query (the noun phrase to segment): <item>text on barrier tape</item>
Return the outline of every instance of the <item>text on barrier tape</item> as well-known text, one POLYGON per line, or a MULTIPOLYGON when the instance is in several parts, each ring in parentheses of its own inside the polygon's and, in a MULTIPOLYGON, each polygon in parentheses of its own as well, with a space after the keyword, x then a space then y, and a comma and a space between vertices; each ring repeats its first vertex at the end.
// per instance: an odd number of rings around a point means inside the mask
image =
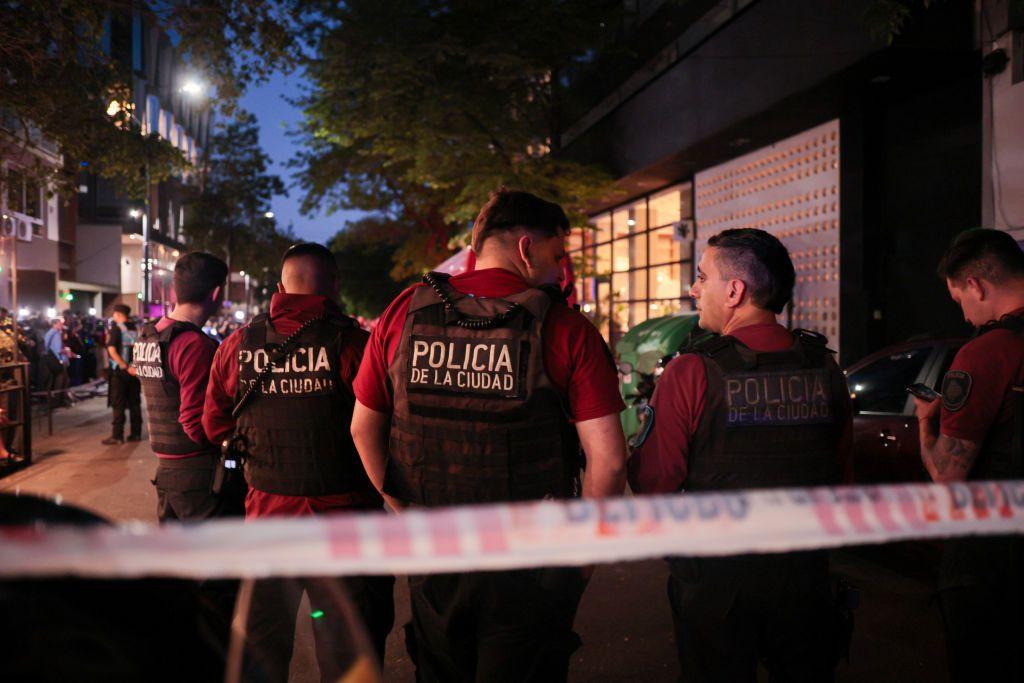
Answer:
POLYGON ((443 572, 587 564, 678 555, 719 555, 789 551, 939 537, 1024 533, 1024 480, 943 485, 908 485, 766 490, 621 498, 602 501, 574 500, 406 511, 402 514, 358 513, 253 521, 221 520, 192 525, 126 525, 118 527, 72 527, 62 526, 0 527, 0 576, 69 575, 123 577, 154 575, 200 578, 443 572))

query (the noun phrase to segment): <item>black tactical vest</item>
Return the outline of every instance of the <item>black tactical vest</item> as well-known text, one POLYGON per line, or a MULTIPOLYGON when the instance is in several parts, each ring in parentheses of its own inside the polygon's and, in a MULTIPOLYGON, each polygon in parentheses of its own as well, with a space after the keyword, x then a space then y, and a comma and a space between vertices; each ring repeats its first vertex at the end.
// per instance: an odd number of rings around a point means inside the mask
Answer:
POLYGON ((533 288, 501 299, 469 296, 452 288, 445 274, 431 273, 423 278, 432 286, 414 290, 400 343, 388 373, 394 396, 385 491, 401 500, 425 506, 531 500, 574 496, 580 468, 578 441, 557 393, 544 372, 542 326, 550 306, 558 305, 547 292, 533 288))
MULTIPOLYGON (((318 496, 357 492, 372 489, 351 438, 350 427, 355 398, 350 388, 341 381, 339 363, 341 352, 360 332, 358 323, 337 313, 305 330, 292 345, 294 351, 276 365, 239 415, 236 430, 246 438, 248 445, 245 473, 250 486, 263 492, 300 496, 318 496)), ((266 315, 256 317, 243 331, 238 353, 239 375, 237 399, 255 382, 269 361, 275 357, 286 336, 275 332, 266 315)))
POLYGON ((165 455, 183 455, 204 452, 216 452, 209 444, 200 445, 190 439, 179 422, 181 400, 179 383, 170 373, 167 363, 169 346, 176 336, 187 331, 199 332, 206 342, 214 347, 218 344, 194 324, 175 320, 173 324, 158 333, 155 322, 144 325, 140 336, 133 346, 132 363, 140 380, 145 401, 150 444, 153 452, 165 455))
MULTIPOLYGON (((986 436, 974 465, 969 472, 968 479, 975 480, 987 480, 1018 479, 1024 476, 1024 443, 1024 386, 1021 386, 1021 378, 1017 377, 1008 398, 1012 405, 1011 419, 995 423, 986 436)), ((979 329, 977 337, 998 329, 1007 329, 1015 334, 1020 343, 1024 343, 1024 317, 1016 316, 1005 316, 999 320, 991 323, 979 329)))
POLYGON ((821 335, 797 329, 793 347, 783 352, 755 352, 730 336, 707 339, 688 350, 700 355, 708 375, 705 405, 688 460, 687 490, 695 491, 827 485, 837 483, 840 479, 838 448, 842 427, 842 410, 847 390, 844 378, 821 335))

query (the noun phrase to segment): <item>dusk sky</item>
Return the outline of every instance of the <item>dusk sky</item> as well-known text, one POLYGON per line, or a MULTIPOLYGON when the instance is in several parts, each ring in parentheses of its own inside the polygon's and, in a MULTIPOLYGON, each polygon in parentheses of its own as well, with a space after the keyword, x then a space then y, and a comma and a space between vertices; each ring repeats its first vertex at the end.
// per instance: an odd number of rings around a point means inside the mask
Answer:
MULTIPOLYGON (((287 76, 277 73, 266 84, 252 89, 241 100, 241 106, 255 115, 259 121, 261 146, 274 163, 270 170, 280 176, 289 187, 294 181, 286 164, 296 153, 297 143, 286 134, 288 130, 298 125, 301 119, 301 113, 297 108, 285 101, 285 97, 297 97, 300 93, 301 76, 297 74, 287 76)), ((299 188, 290 187, 288 197, 276 197, 272 203, 272 209, 280 225, 285 226, 292 222, 296 234, 305 240, 322 242, 330 238, 349 220, 355 219, 364 214, 357 212, 341 212, 330 215, 323 212, 313 216, 302 216, 299 211, 301 197, 299 188)))

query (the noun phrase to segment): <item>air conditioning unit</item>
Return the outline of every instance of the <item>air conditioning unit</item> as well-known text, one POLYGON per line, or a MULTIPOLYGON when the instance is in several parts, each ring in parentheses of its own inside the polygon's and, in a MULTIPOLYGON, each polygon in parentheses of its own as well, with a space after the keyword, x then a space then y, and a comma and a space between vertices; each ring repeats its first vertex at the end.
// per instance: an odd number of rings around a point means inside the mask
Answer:
POLYGON ((33 234, 32 225, 28 220, 22 219, 17 220, 17 240, 25 242, 31 242, 33 234))
POLYGON ((16 220, 11 216, 3 215, 0 219, 0 237, 15 237, 17 232, 16 225, 16 220))

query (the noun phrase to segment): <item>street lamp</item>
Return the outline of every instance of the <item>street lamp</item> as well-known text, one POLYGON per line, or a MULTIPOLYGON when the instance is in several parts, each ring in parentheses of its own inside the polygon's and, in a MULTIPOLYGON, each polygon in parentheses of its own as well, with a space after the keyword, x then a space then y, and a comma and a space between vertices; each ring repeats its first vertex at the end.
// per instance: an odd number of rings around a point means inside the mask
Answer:
POLYGON ((264 217, 267 219, 273 219, 275 215, 272 211, 268 211, 264 213, 264 217))

